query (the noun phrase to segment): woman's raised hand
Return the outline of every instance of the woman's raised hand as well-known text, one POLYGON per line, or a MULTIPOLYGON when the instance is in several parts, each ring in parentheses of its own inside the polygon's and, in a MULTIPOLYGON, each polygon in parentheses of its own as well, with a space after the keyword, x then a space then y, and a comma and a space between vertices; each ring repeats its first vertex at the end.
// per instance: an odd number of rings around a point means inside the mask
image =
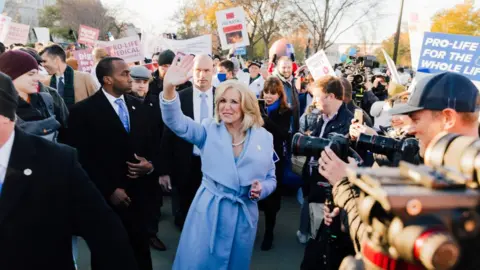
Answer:
POLYGON ((173 99, 175 96, 175 87, 184 83, 188 81, 191 77, 191 73, 193 68, 194 62, 194 56, 190 55, 186 55, 182 57, 180 61, 179 60, 180 56, 181 55, 177 54, 167 72, 164 78, 164 92, 165 90, 164 97, 167 99, 173 99))

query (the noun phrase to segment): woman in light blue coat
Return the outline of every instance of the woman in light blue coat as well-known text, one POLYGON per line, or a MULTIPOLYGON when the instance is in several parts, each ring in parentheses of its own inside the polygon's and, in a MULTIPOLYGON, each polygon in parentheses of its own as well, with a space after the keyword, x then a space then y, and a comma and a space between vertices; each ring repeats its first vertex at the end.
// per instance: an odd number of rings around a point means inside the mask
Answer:
POLYGON ((176 135, 196 145, 201 152, 203 179, 189 210, 182 233, 173 268, 179 270, 202 269, 249 269, 257 229, 258 215, 257 201, 265 198, 276 189, 275 167, 273 160, 273 136, 262 127, 263 122, 255 95, 242 83, 235 81, 227 81, 219 85, 215 92, 215 119, 206 119, 200 124, 182 114, 179 99, 175 91, 175 86, 186 82, 193 65, 193 56, 184 56, 180 62, 175 58, 164 79, 164 90, 160 98, 161 109, 164 122, 176 135))

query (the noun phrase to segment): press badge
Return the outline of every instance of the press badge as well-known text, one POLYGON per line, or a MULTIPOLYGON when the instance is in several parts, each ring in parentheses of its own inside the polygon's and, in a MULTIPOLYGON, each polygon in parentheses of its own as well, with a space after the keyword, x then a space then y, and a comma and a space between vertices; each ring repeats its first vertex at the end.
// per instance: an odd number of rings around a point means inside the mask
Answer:
POLYGON ((274 163, 278 163, 276 162, 280 161, 280 159, 276 152, 275 151, 274 149, 273 158, 274 163))

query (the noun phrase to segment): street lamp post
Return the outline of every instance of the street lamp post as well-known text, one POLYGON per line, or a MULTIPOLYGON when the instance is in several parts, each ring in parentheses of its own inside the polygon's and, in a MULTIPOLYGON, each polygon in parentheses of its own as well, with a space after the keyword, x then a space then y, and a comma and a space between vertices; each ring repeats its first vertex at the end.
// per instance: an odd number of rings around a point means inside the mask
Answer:
POLYGON ((394 44, 393 60, 396 64, 398 54, 399 42, 401 26, 402 16, 403 14, 404 0, 401 0, 401 7, 398 21, 397 25, 397 29, 395 37, 394 44))

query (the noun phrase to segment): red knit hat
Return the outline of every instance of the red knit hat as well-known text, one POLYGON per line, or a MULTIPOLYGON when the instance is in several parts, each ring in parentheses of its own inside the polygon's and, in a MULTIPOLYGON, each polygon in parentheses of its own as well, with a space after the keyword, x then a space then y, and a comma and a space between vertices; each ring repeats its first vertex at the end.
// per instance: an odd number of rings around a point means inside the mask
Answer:
POLYGON ((16 79, 26 73, 34 69, 38 69, 39 67, 37 62, 34 57, 27 53, 20 50, 9 51, 4 53, 0 55, 0 71, 6 74, 11 77, 12 81, 16 79))

